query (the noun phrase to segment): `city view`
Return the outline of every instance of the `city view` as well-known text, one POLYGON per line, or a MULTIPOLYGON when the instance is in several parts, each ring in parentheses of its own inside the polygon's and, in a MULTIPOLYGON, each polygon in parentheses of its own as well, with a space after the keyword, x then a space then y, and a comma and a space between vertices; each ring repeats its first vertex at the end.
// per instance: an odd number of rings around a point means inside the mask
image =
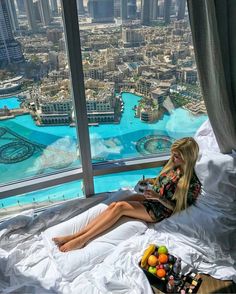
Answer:
MULTIPOLYGON (((87 115, 90 138, 92 158, 94 163, 120 159, 168 153, 174 139, 186 136, 192 136, 207 118, 207 114, 199 84, 190 27, 188 17, 186 0, 87 0, 77 0, 77 5, 80 33, 87 115)), ((76 132, 76 120, 71 87, 69 62, 68 62, 62 14, 62 6, 59 0, 0 0, 0 162, 1 184, 81 166, 81 159, 76 132)), ((102 184, 96 185, 96 192, 118 189, 110 183, 107 188, 102 184)))

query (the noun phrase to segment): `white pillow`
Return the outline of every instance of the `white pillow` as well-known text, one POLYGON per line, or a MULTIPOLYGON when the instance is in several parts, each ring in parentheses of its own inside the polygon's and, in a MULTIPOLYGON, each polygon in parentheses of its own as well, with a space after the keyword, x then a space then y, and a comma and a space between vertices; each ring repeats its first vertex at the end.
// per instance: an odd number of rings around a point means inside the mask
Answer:
POLYGON ((231 205, 230 203, 236 200, 236 157, 232 155, 223 154, 216 152, 212 152, 206 151, 200 155, 199 159, 196 164, 195 169, 197 175, 202 184, 202 190, 213 195, 214 200, 219 200, 221 205, 231 205))
POLYGON ((200 152, 201 153, 205 151, 209 151, 220 152, 220 150, 217 142, 211 125, 209 119, 203 123, 197 131, 194 137, 197 142, 199 146, 200 152))
POLYGON ((51 257, 55 263, 58 269, 65 278, 69 279, 73 279, 84 271, 90 270, 98 263, 102 262, 107 255, 112 252, 119 243, 137 234, 141 234, 145 232, 148 226, 144 222, 124 217, 114 226, 109 230, 99 236, 86 245, 84 248, 63 253, 59 251, 59 250, 52 240, 53 237, 57 236, 61 236, 74 233, 78 231, 90 222, 90 221, 107 208, 107 204, 100 204, 67 221, 52 227, 42 233, 42 237, 51 257))

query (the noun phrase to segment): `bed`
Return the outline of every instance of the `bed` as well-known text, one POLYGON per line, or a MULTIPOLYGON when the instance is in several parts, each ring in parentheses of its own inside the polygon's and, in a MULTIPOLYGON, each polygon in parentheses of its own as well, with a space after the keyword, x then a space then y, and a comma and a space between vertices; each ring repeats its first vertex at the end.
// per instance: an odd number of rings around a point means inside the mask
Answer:
POLYGON ((110 230, 91 241, 85 248, 65 253, 61 253, 51 240, 54 236, 75 232, 106 208, 110 202, 125 197, 134 191, 125 189, 109 194, 101 198, 74 200, 37 214, 31 209, 0 224, 0 293, 81 293, 85 294, 124 293, 140 293, 151 294, 152 290, 146 278, 138 264, 144 250, 151 243, 167 246, 170 252, 182 258, 182 269, 184 273, 191 270, 207 274, 220 279, 228 279, 236 281, 236 179, 236 154, 224 155, 219 152, 213 133, 207 121, 199 130, 196 135, 201 151, 196 167, 196 172, 203 186, 200 198, 194 206, 157 224, 148 224, 144 222, 127 218, 123 218, 110 230))

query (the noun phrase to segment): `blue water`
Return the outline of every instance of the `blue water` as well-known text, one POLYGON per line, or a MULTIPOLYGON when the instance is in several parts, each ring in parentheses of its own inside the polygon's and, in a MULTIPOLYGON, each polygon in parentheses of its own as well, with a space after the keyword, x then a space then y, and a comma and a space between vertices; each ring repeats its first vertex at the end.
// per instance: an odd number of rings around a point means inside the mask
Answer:
POLYGON ((2 107, 3 109, 5 105, 6 107, 7 105, 8 109, 12 109, 19 108, 20 107, 20 103, 17 98, 18 97, 11 97, 9 98, 0 98, 0 110, 2 107))
MULTIPOLYGON (((148 135, 161 135, 168 136, 174 139, 186 136, 193 136, 196 131, 207 118, 205 115, 194 116, 186 110, 180 108, 176 109, 170 114, 164 115, 162 119, 155 123, 145 123, 134 117, 134 112, 133 107, 138 104, 140 97, 130 93, 123 93, 124 109, 121 120, 119 124, 107 124, 89 127, 92 156, 94 160, 111 160, 124 158, 141 156, 136 149, 136 142, 140 139, 148 135)), ((37 127, 29 114, 11 119, 0 122, 0 127, 6 127, 34 143, 44 144, 47 148, 43 153, 36 152, 29 158, 23 161, 12 164, 0 164, 1 183, 4 183, 40 174, 44 174, 55 171, 52 165, 61 160, 64 156, 59 156, 60 152, 64 152, 72 161, 69 167, 76 167, 80 165, 80 161, 76 156, 76 147, 77 143, 76 134, 76 129, 68 126, 44 127, 37 127), (44 156, 46 160, 41 160, 44 156)), ((107 190, 108 191, 117 189, 117 182, 119 186, 123 179, 123 174, 117 175, 109 175, 108 178, 114 180, 110 180, 108 185, 104 175, 101 179, 95 180, 96 193, 107 190)), ((47 189, 45 193, 41 191, 37 197, 37 200, 47 198, 49 192, 47 189)), ((8 143, 8 137, 2 137, 0 141, 0 146, 8 143)), ((79 194, 82 193, 76 182, 76 189, 79 194)), ((67 189, 60 185, 61 194, 67 189)), ((13 98, 5 98, 11 104, 13 98)), ((139 175, 139 171, 135 171, 133 175, 139 175)), ((33 201, 29 198, 29 202, 33 201)))

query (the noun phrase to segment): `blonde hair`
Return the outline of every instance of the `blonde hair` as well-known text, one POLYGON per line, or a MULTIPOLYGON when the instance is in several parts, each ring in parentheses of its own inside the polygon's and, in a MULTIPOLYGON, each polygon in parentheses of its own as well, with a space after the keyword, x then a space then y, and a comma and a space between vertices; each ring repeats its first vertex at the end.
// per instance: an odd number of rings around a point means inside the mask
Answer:
MULTIPOLYGON (((191 179, 193 174, 194 167, 197 160, 199 151, 199 147, 196 141, 191 137, 187 137, 176 140, 171 147, 171 152, 175 151, 179 153, 183 161, 180 166, 182 174, 178 182, 176 190, 172 198, 176 200, 176 205, 173 213, 179 212, 187 207, 187 196, 191 179)), ((160 173, 160 175, 174 168, 173 155, 171 157, 160 173)), ((158 180, 159 176, 157 179, 158 180)))

